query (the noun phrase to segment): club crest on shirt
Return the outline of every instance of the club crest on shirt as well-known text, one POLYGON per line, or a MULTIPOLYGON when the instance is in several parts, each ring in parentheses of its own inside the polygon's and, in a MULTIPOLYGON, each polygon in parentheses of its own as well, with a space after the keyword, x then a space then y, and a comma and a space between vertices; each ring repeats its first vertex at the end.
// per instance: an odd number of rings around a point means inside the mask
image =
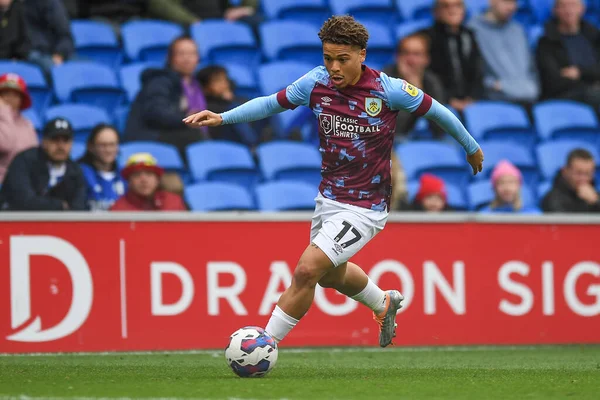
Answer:
POLYGON ((376 116, 381 112, 382 108, 382 100, 378 98, 370 97, 366 97, 365 100, 365 109, 368 115, 372 117, 376 116))
POLYGON ((403 90, 410 95, 410 96, 415 97, 418 95, 418 89, 414 86, 405 81, 404 80, 402 87, 403 90))

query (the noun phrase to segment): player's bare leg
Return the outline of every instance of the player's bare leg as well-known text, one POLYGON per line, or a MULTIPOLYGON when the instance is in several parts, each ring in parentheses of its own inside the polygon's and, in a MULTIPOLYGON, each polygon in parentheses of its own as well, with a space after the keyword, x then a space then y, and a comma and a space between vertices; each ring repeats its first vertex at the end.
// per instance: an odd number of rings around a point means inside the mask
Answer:
POLYGON ((385 347, 392 343, 395 332, 396 325, 395 320, 397 312, 402 306, 403 297, 398 290, 392 290, 385 292, 376 285, 359 266, 351 262, 347 262, 330 271, 320 279, 319 285, 325 287, 334 288, 339 292, 348 296, 360 302, 373 310, 374 318, 380 326, 379 342, 381 347, 385 347))

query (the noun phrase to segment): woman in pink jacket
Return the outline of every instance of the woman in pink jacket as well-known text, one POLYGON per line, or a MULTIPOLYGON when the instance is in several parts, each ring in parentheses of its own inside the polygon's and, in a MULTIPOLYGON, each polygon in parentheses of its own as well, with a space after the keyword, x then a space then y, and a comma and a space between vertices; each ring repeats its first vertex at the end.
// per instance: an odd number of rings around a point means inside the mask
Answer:
POLYGON ((39 142, 34 128, 31 122, 22 115, 21 111, 31 107, 31 99, 24 81, 19 75, 9 73, 0 76, 0 184, 2 183, 7 169, 15 155, 26 149, 38 146, 39 142))

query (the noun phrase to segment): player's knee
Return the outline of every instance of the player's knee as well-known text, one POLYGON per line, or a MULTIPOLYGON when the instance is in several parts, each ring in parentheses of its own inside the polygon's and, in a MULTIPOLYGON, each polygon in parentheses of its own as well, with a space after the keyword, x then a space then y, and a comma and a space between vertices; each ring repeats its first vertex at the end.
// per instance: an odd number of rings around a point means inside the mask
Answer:
POLYGON ((316 267, 310 263, 302 261, 300 261, 297 266, 294 272, 293 278, 296 285, 302 287, 315 287, 320 277, 316 267))

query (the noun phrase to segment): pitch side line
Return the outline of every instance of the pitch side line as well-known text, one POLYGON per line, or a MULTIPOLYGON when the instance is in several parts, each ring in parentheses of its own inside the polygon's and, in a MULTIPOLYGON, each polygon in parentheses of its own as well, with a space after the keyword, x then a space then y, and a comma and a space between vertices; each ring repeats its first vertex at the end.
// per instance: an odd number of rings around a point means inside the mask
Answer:
MULTIPOLYGON (((137 397, 133 398, 129 397, 89 397, 75 396, 71 397, 43 396, 29 396, 25 395, 7 396, 0 395, 0 400, 211 400, 207 398, 190 398, 168 397, 143 397, 139 398, 137 397)), ((229 397, 225 400, 259 400, 252 398, 245 398, 229 397)), ((278 400, 289 400, 284 398, 278 400)))

